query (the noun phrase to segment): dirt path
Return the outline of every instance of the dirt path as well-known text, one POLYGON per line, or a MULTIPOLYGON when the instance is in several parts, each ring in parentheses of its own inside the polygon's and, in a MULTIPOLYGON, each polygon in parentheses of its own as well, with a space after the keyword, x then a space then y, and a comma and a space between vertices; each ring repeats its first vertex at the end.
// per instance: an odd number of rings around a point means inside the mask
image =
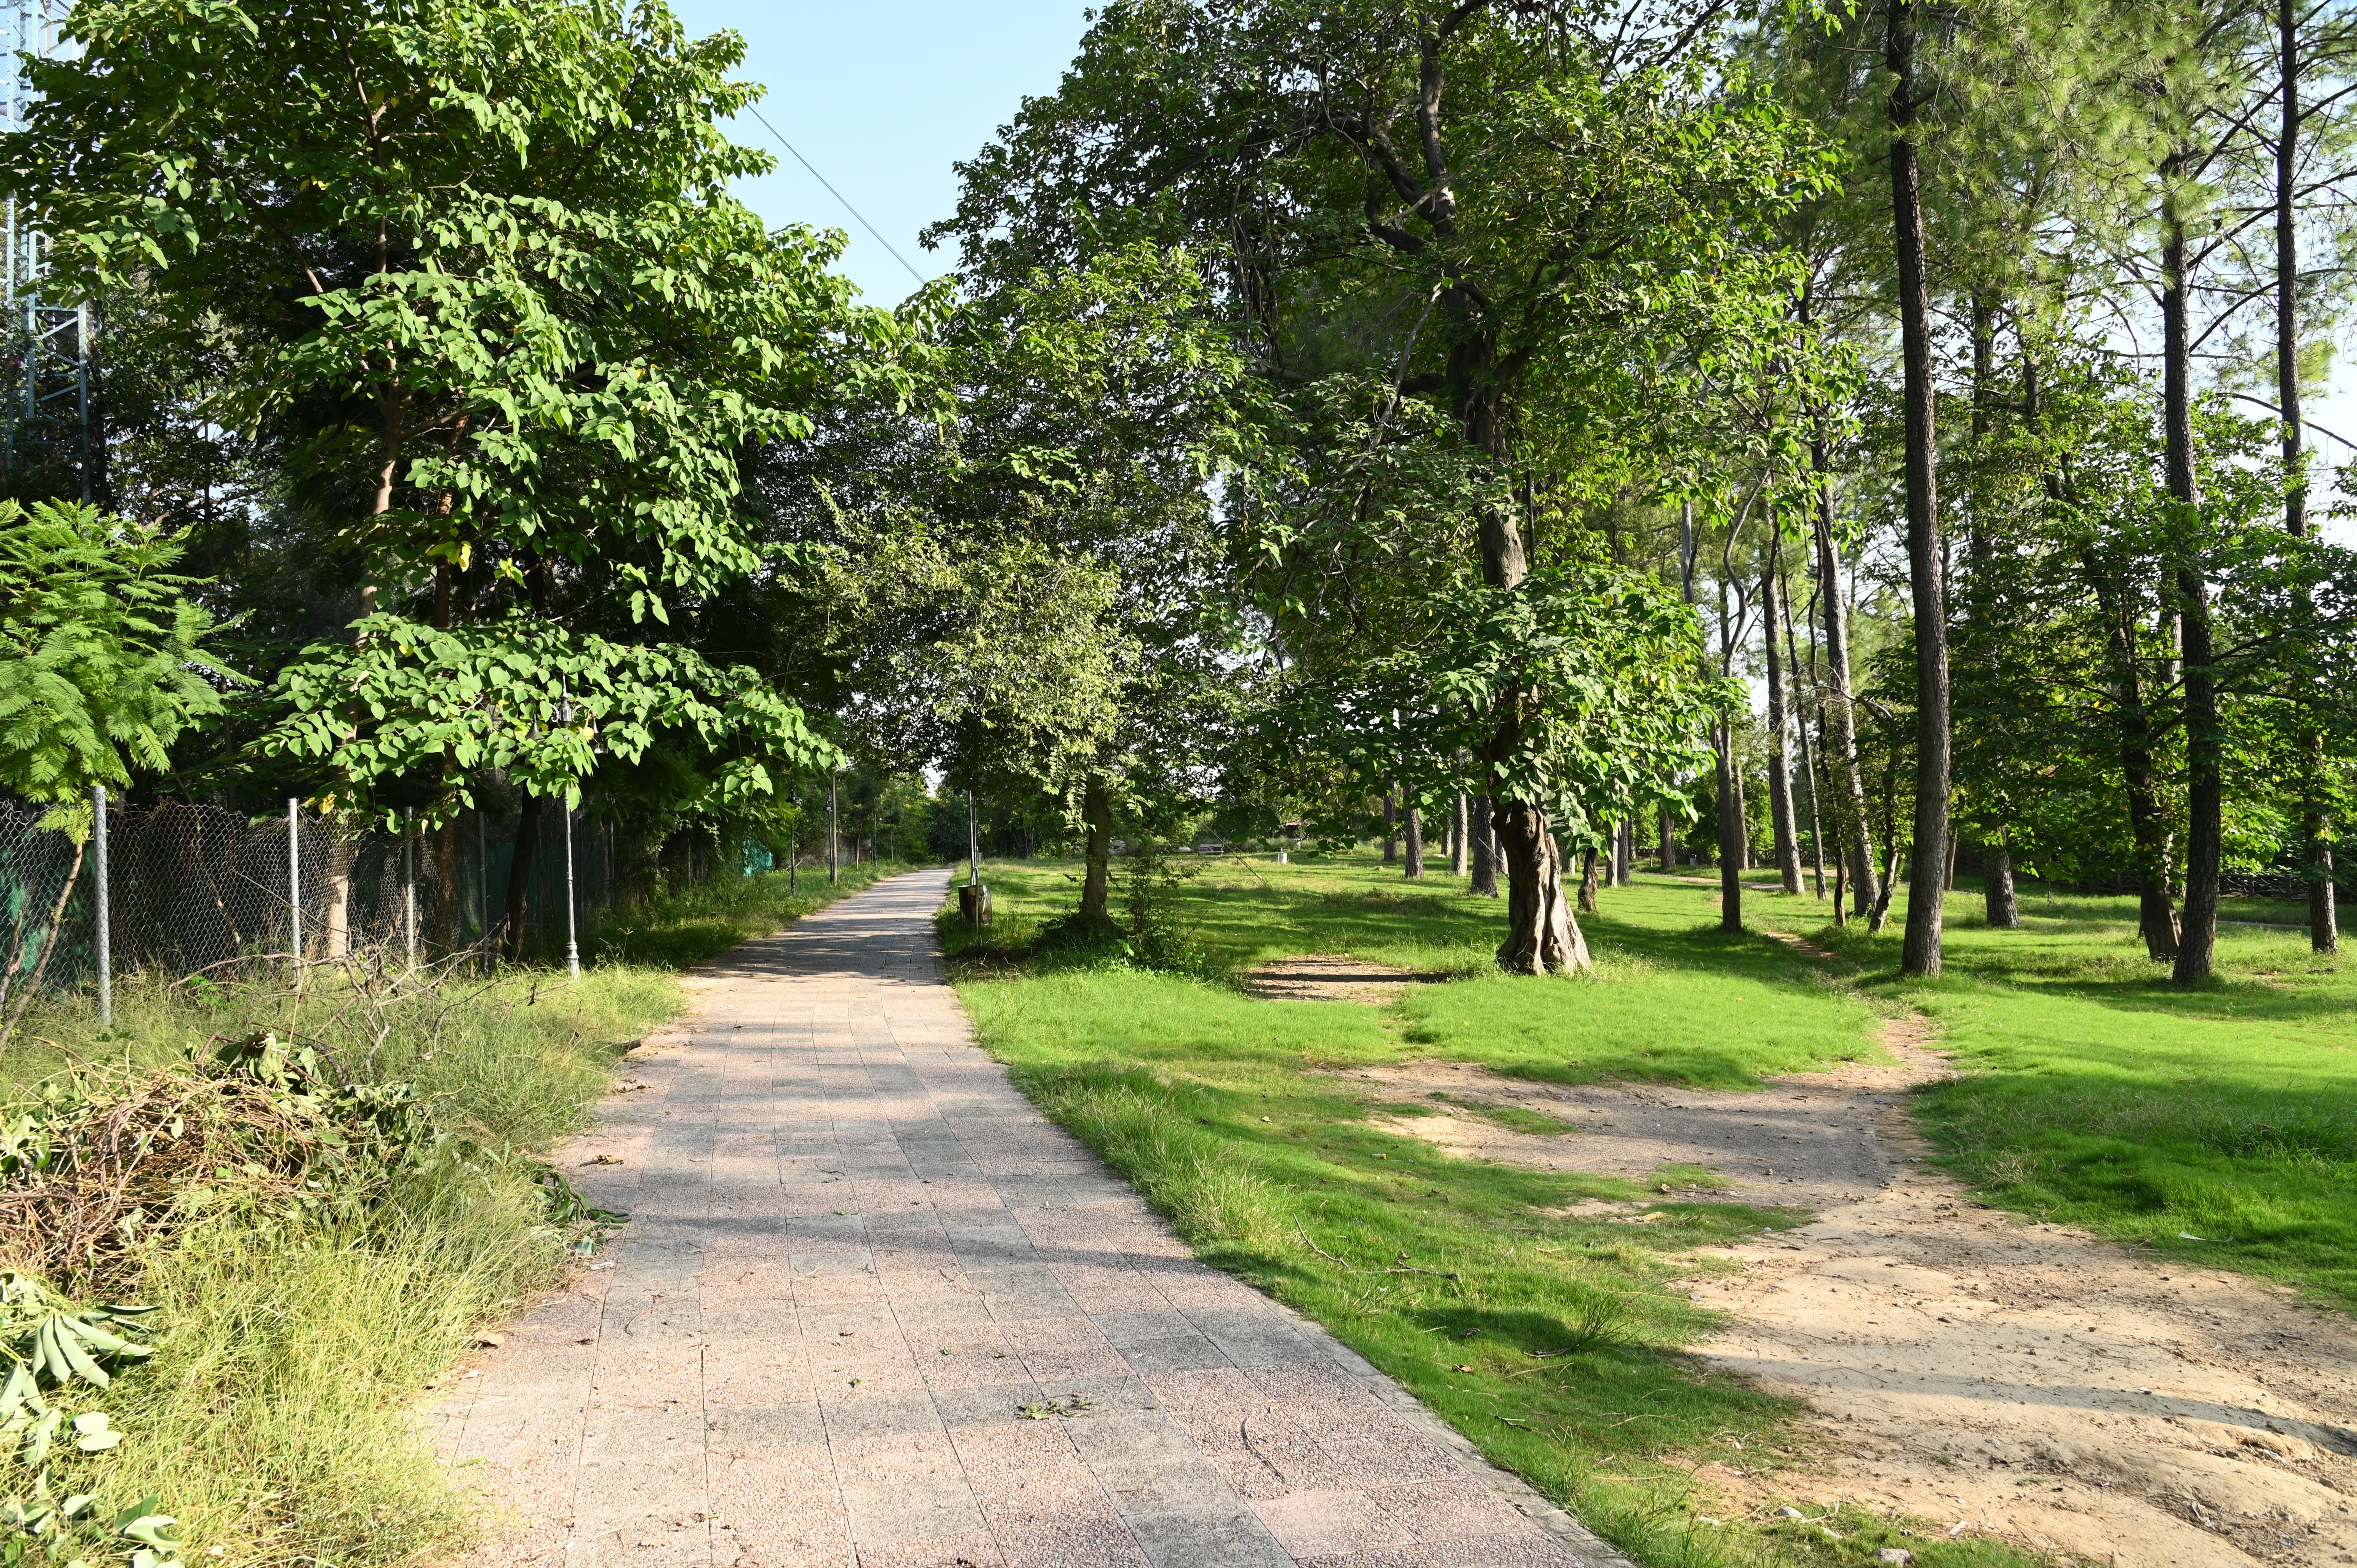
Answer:
POLYGON ((1269 1000, 1340 1000, 1380 1005, 1388 1004, 1407 985, 1424 978, 1407 971, 1339 955, 1308 955, 1278 961, 1252 972, 1245 985, 1249 993, 1269 1000))
POLYGON ((1725 1329, 1695 1350, 1701 1359, 1807 1401, 1821 1418, 1822 1451, 1799 1470, 1706 1466, 1701 1476, 1744 1508, 1848 1503, 2125 1568, 2208 1568, 2227 1563, 2357 1563, 2357 1343, 2345 1321, 2244 1278, 2150 1261, 2083 1233, 1982 1208, 1925 1163, 1928 1151, 1898 1105, 1905 1090, 1951 1070, 1926 1045, 1920 1021, 1886 1026, 1891 1063, 1778 1079, 1749 1094, 1624 1085, 1560 1086, 1504 1078, 1465 1064, 1420 1060, 1350 1074, 1403 1096, 1447 1095, 1465 1110, 1392 1119, 1392 1127, 1467 1157, 1642 1178, 1702 1165, 1727 1183, 1721 1199, 1811 1208, 1814 1222, 1717 1255, 1723 1264, 1692 1280, 1694 1299, 1728 1314, 1725 1329), (1506 1131, 1478 1113, 1483 1102, 1543 1112, 1571 1124, 1561 1136, 1506 1131))

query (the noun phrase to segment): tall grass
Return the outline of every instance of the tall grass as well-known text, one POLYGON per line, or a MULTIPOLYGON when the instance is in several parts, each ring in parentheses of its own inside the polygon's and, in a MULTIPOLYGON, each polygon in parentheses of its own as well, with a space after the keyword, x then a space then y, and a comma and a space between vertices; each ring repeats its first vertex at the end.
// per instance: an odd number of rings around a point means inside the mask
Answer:
MULTIPOLYGON (((438 1458, 410 1402, 424 1384, 461 1358, 481 1326, 563 1275, 571 1237, 552 1221, 530 1157, 586 1123, 624 1051, 685 1004, 673 972, 869 884, 877 873, 860 866, 834 886, 812 877, 789 899, 783 875, 748 878, 667 900, 612 926, 577 983, 549 969, 520 965, 486 978, 454 963, 429 986, 362 966, 313 966, 299 993, 281 976, 214 985, 135 975, 117 985, 115 1027, 102 1030, 88 998, 66 999, 39 1010, 0 1069, 0 1101, 25 1102, 96 1065, 163 1069, 217 1038, 269 1030, 318 1043, 351 1079, 416 1085, 454 1152, 399 1179, 358 1219, 256 1225, 224 1217, 190 1221, 145 1253, 141 1299, 156 1307, 156 1355, 97 1399, 129 1437, 113 1452, 51 1460, 51 1481, 123 1507, 152 1495, 180 1520, 191 1563, 382 1568, 443 1556, 465 1544, 476 1507, 438 1458)), ((29 1479, 19 1466, 6 1488, 22 1497, 29 1479)))

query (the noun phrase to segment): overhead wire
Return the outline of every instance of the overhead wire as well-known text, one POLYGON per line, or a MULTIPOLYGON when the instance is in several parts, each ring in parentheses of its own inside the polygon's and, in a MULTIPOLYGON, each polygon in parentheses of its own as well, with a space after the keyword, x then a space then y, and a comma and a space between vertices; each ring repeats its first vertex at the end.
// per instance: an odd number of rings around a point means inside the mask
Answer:
POLYGON ((748 110, 770 133, 854 218, 909 274, 921 287, 928 282, 823 176, 757 109, 748 104, 748 110))

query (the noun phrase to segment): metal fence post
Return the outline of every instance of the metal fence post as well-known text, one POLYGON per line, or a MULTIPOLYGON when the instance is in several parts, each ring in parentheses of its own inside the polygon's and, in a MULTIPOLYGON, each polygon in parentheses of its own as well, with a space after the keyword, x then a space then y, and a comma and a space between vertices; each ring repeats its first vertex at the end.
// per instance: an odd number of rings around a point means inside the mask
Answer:
POLYGON ((290 929, 293 958, 298 987, 304 966, 304 944, 301 910, 300 884, 299 799, 290 797, 287 800, 290 929))
POLYGON ((107 792, 102 784, 92 789, 95 865, 95 920, 97 978, 101 1027, 111 1028, 113 1021, 111 960, 111 908, 110 904, 107 813, 107 792))

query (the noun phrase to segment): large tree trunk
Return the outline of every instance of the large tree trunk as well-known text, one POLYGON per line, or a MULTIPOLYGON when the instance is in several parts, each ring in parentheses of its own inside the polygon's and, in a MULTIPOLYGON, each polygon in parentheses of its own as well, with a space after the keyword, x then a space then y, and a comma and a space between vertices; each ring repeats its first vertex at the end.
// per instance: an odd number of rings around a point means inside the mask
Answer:
MULTIPOLYGON (((2286 497, 2286 532, 2298 539, 2309 533, 2301 393, 2298 374, 2298 255, 2295 224, 2298 195, 2297 157, 2304 119, 2299 88, 2298 8, 2293 0, 2277 0, 2281 124, 2276 147, 2275 217, 2276 304, 2276 372, 2283 462, 2291 482, 2286 497)), ((2319 953, 2337 953, 2339 942, 2330 823, 2321 800, 2326 764, 2322 736, 2311 730, 2300 737, 2303 773, 2298 854, 2306 880, 2312 950, 2319 953)), ((2298 607, 2304 621, 2313 607, 2304 588, 2298 607)))
MULTIPOLYGON (((1812 737, 1808 706, 1796 701, 1793 704, 1802 753, 1803 775, 1806 780, 1815 897, 1821 900, 1826 897, 1826 866, 1824 846, 1824 838, 1819 797, 1816 758, 1812 737)), ((1782 635, 1793 681, 1798 682, 1801 668, 1789 581, 1781 582, 1783 617, 1782 635)), ((1816 682, 1814 664, 1814 633, 1813 629, 1810 684, 1813 689, 1816 682)), ((1773 636, 1775 629, 1771 625, 1769 635, 1773 636)))
POLYGON ((1783 892, 1797 895, 1803 891, 1802 875, 1787 737, 1789 716, 1783 661, 1779 647, 1781 611, 1776 552, 1772 550, 1762 577, 1763 620, 1767 681, 1768 778, 1774 855, 1783 892))
POLYGON ((2136 640, 2137 621, 2134 605, 2120 584, 2092 556, 2084 563, 2105 621, 2113 660, 2119 754, 2140 896, 2139 929, 2152 961, 2173 961, 2179 950, 2178 918, 2169 890, 2168 834, 2153 757, 2153 735, 2136 640))
POLYGON ((1671 808, 1665 805, 1659 810, 1657 855, 1660 870, 1664 875, 1674 875, 1677 862, 1676 820, 1671 808))
MULTIPOLYGON (((1837 815, 1846 828, 1847 882, 1855 913, 1866 916, 1875 900, 1878 887, 1867 800, 1856 737, 1848 652, 1846 607, 1841 588, 1839 551, 1833 534, 1831 477, 1821 459, 1821 503, 1815 521, 1828 689, 1824 705, 1827 764, 1837 796, 1837 815)), ((1825 444, 1818 442, 1815 450, 1823 455, 1825 444)))
MULTIPOLYGON (((2009 830, 2000 817, 1993 832, 1983 831, 1981 846, 1986 918, 1992 928, 2018 929, 2019 919, 2011 868, 2009 830)), ((1973 374, 1972 427, 1976 445, 1989 435, 1994 395, 1994 305, 1986 295, 1975 295, 1971 309, 1973 374)), ((1984 507, 1977 498, 1968 539, 1972 565, 1968 618, 1980 628, 1985 638, 1994 630, 1995 544, 1984 507)))
POLYGON ((1717 775, 1718 854, 1721 887, 1721 930, 1738 933, 1743 929, 1740 842, 1744 829, 1739 779, 1733 765, 1731 738, 1725 723, 1714 726, 1717 775))
MULTIPOLYGON (((1494 802, 1491 819, 1510 880, 1507 938, 1499 950, 1500 964, 1512 972, 1583 972, 1590 967, 1587 949, 1563 886, 1563 865, 1542 804, 1500 796, 1494 802)), ((1504 395, 1496 375, 1495 341, 1477 328, 1463 332, 1448 354, 1448 376, 1469 446, 1487 455, 1503 469, 1507 455, 1504 395)), ((1483 581, 1492 589, 1515 590, 1528 575, 1528 556, 1518 517, 1506 506, 1484 506, 1477 521, 1483 581)), ((1523 739, 1520 691, 1501 693, 1501 717, 1485 759, 1492 768, 1518 748, 1523 739)), ((1451 306, 1469 326, 1482 309, 1466 291, 1451 289, 1451 306)))
POLYGON ((539 796, 526 794, 522 798, 505 893, 501 934, 501 950, 511 962, 522 956, 524 940, 523 923, 530 880, 536 856, 544 802, 539 796))
POLYGON ((1592 966, 1583 937, 1565 889, 1558 847, 1542 810, 1526 802, 1500 800, 1492 819, 1510 876, 1509 936, 1497 951, 1498 963, 1511 972, 1534 974, 1585 972, 1592 966))
POLYGON ((1109 899, 1109 865, 1113 833, 1109 780, 1103 773, 1091 772, 1083 787, 1082 815, 1086 832, 1086 861, 1080 914, 1083 923, 1110 926, 1109 899))
POLYGON ((1886 62, 1894 78, 1888 105, 1891 129, 1890 172, 1904 371, 1905 489, 1918 691, 1917 770, 1910 900, 1901 967, 1905 974, 1937 975, 1943 964, 1943 874, 1946 866, 1951 780, 1949 672, 1943 583, 1944 553, 1938 520, 1930 326, 1918 156, 1911 134, 1918 102, 1914 74, 1914 0, 1889 0, 1885 41, 1886 62))
POLYGON ((1498 873, 1500 858, 1497 839, 1491 824, 1493 803, 1491 796, 1484 794, 1473 798, 1469 806, 1469 830, 1470 833, 1470 866, 1469 892, 1475 897, 1500 897, 1498 873))
POLYGON ((1595 850, 1589 849, 1583 852, 1581 859, 1581 878, 1577 898, 1578 912, 1591 914, 1598 910, 1599 876, 1598 855, 1595 850))
POLYGON ((1405 812, 1405 855, 1404 875, 1405 878, 1421 879, 1425 870, 1425 848, 1420 809, 1411 804, 1405 812))
MULTIPOLYGON (((2164 409, 2167 485, 2179 514, 2175 589, 2180 623, 2188 779, 2187 869, 2181 929, 2173 980, 2179 987, 2202 983, 2212 973, 2222 851, 2222 749, 2213 671, 2210 607, 2198 539, 2200 495, 2195 469, 2190 405, 2190 338, 2187 294, 2185 228, 2172 191, 2165 191, 2163 220, 2164 409)), ((2164 182, 2177 171, 2164 170, 2164 182)))

